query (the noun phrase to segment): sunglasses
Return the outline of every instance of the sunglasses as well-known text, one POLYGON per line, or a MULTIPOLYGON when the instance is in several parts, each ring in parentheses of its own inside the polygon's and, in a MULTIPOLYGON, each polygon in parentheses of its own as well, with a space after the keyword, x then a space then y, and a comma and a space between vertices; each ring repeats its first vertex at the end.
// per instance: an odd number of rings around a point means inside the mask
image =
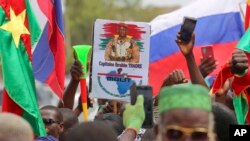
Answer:
POLYGON ((174 125, 170 125, 170 126, 165 127, 164 133, 167 138, 171 140, 179 140, 183 138, 185 134, 185 136, 190 136, 193 141, 207 141, 208 139, 208 129, 206 128, 186 128, 174 125))
POLYGON ((52 119, 44 119, 43 117, 43 123, 46 125, 50 125, 54 123, 58 124, 60 123, 52 119))

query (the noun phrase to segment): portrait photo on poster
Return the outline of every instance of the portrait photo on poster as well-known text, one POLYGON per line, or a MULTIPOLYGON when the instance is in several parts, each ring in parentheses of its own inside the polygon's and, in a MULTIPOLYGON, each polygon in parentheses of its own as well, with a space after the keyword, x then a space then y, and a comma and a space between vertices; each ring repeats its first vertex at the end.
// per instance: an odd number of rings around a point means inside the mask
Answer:
POLYGON ((93 69, 92 76, 93 82, 91 96, 98 98, 121 100, 128 101, 129 99, 129 93, 130 87, 134 82, 138 85, 148 85, 148 77, 150 36, 150 27, 149 23, 137 22, 116 21, 99 19, 95 21, 94 30, 93 69))

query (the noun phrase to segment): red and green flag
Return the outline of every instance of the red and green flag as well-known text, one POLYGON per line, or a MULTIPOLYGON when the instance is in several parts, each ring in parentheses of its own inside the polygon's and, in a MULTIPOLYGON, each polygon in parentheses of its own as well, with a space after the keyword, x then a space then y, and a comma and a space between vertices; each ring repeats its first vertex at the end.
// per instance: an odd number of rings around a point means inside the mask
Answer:
MULTIPOLYGON (((232 88, 234 92, 233 102, 234 106, 234 108, 238 122, 241 124, 250 123, 250 111, 249 113, 250 107, 250 94, 248 89, 250 88, 250 73, 249 68, 244 75, 245 76, 239 77, 235 76, 232 84, 232 88)), ((248 58, 248 64, 250 64, 250 31, 249 27, 250 23, 250 0, 247 0, 246 3, 247 4, 246 9, 245 24, 245 28, 246 32, 245 33, 242 37, 238 43, 236 47, 237 48, 244 51, 248 58)))
MULTIPOLYGON (((234 112, 235 110, 237 120, 239 124, 243 124, 250 123, 250 111, 249 113, 250 107, 250 91, 249 93, 250 85, 250 71, 248 68, 243 76, 235 76, 231 73, 230 68, 228 62, 221 70, 218 74, 217 78, 215 80, 213 85, 212 92, 215 93, 221 88, 222 88, 224 84, 227 79, 233 77, 232 88, 232 89, 234 93, 233 98, 234 112)), ((248 62, 250 65, 250 29, 248 28, 250 24, 250 0, 247 0, 246 14, 245 19, 245 27, 246 31, 238 43, 236 47, 237 48, 244 51, 248 58, 248 62)))
POLYGON ((31 51, 32 45, 36 43, 40 36, 41 31, 32 10, 28 0, 0 0, 0 53, 2 64, 3 79, 4 83, 3 102, 3 112, 11 112, 20 115, 30 123, 36 136, 42 136, 46 135, 46 133, 42 119, 40 113, 37 102, 34 77, 31 62, 32 58, 31 51))
MULTIPOLYGON (((236 115, 237 119, 240 124, 250 123, 250 111, 249 113, 250 107, 250 91, 249 93, 250 85, 250 71, 248 68, 247 70, 243 76, 239 77, 235 76, 232 84, 232 88, 234 92, 233 102, 236 115)), ((248 64, 250 64, 250 30, 248 27, 247 30, 243 36, 238 43, 236 48, 237 48, 244 51, 248 58, 248 64)), ((244 19, 247 21, 249 21, 249 19, 244 19)))

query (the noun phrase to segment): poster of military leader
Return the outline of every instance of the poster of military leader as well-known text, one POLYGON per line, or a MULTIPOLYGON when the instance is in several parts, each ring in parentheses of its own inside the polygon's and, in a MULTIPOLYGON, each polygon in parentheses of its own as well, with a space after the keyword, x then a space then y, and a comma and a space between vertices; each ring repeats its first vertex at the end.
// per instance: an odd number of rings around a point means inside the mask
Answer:
POLYGON ((148 85, 148 76, 150 41, 150 26, 148 23, 138 22, 131 22, 117 21, 97 19, 95 23, 94 28, 94 42, 92 81, 92 89, 91 96, 98 98, 113 99, 128 101, 129 97, 129 91, 130 87, 134 82, 138 85, 148 85))

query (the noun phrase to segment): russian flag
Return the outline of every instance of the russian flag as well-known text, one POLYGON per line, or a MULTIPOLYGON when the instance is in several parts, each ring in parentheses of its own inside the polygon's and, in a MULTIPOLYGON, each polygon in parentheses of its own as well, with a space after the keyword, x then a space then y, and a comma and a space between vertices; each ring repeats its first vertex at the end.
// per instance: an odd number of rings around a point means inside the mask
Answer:
POLYGON ((181 26, 184 16, 193 17, 197 18, 197 23, 195 31, 195 38, 196 36, 194 52, 196 59, 197 63, 200 63, 201 51, 200 47, 207 45, 213 45, 213 49, 215 57, 219 64, 213 74, 216 74, 221 67, 229 58, 237 42, 242 36, 244 31, 241 17, 239 4, 234 0, 197 0, 189 5, 171 13, 163 15, 157 17, 151 21, 151 30, 150 57, 149 80, 150 85, 152 85, 154 89, 154 96, 158 93, 161 85, 165 77, 171 72, 175 69, 182 69, 184 72, 186 77, 189 77, 187 68, 185 60, 178 47, 175 41, 177 33, 181 26))
POLYGON ((62 13, 62 9, 61 0, 32 0, 31 3, 34 10, 37 18, 39 22, 42 33, 40 38, 37 44, 33 49, 33 69, 36 80, 39 80, 40 82, 48 84, 49 86, 60 99, 62 99, 64 89, 65 71, 65 58, 64 35, 64 29, 62 13))

